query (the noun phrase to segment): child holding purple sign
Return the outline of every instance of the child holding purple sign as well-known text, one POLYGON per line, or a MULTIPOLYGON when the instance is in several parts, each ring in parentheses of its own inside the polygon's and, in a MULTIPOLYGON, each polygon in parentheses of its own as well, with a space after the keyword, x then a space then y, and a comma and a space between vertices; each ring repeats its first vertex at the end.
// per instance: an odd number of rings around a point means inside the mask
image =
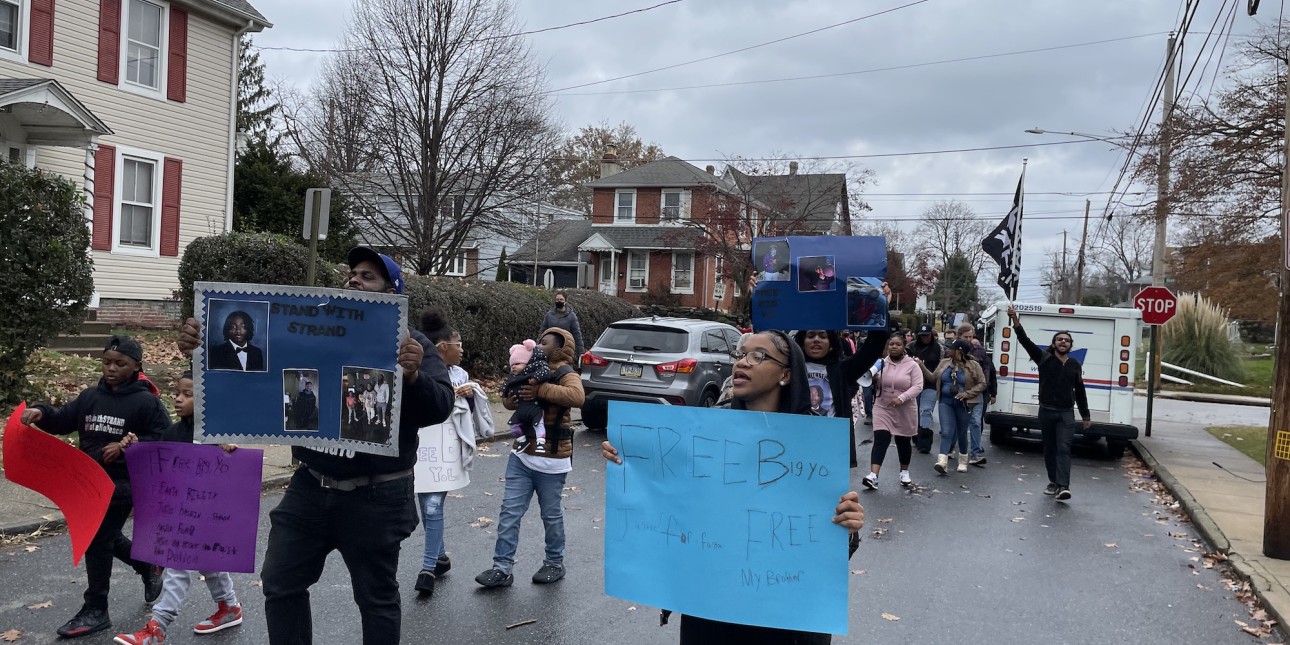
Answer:
MULTIPOLYGON (((169 626, 175 619, 186 597, 191 581, 192 571, 168 568, 163 573, 161 597, 153 608, 153 618, 140 630, 131 634, 118 634, 113 640, 120 645, 159 645, 164 643, 169 626)), ((195 634, 207 634, 242 624, 242 610, 235 593, 231 576, 225 572, 200 571, 217 606, 217 612, 193 627, 195 634)), ((194 443, 193 406, 193 381, 191 371, 186 371, 178 381, 174 404, 180 419, 162 434, 162 441, 194 443)), ((220 448, 230 453, 237 449, 236 444, 223 444, 220 448)))

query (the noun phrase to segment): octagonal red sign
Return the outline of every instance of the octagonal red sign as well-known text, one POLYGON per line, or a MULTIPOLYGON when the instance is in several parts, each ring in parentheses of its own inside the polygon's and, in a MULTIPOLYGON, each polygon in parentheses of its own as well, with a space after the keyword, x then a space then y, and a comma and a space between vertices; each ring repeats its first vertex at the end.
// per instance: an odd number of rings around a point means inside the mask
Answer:
POLYGON ((1134 297, 1134 307, 1142 311, 1142 319, 1145 324, 1156 325, 1162 325, 1172 318, 1177 312, 1177 298, 1168 288, 1160 286, 1152 286, 1144 289, 1134 297))

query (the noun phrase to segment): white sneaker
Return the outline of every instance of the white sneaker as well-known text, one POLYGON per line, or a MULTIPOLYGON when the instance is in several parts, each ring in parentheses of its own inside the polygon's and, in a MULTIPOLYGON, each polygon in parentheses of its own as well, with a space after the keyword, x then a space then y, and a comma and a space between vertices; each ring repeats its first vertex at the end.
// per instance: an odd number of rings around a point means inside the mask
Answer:
POLYGON ((912 480, 908 470, 901 470, 899 474, 899 480, 901 485, 907 487, 912 485, 912 480))
POLYGON ((865 487, 870 490, 878 489, 878 477, 876 473, 871 472, 863 478, 862 482, 865 487))

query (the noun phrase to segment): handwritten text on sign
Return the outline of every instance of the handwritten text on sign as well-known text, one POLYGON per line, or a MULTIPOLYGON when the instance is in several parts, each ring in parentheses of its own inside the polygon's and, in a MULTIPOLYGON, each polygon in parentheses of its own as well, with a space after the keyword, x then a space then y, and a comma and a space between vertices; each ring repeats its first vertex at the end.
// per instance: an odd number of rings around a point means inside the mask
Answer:
POLYGON ((177 569, 253 573, 259 514, 263 454, 261 450, 241 448, 229 454, 217 446, 166 442, 149 442, 132 445, 126 455, 132 483, 135 516, 132 556, 139 560, 177 569))
POLYGON ((847 633, 847 533, 831 521, 840 496, 849 490, 848 429, 845 419, 610 402, 607 439, 618 449, 623 465, 606 465, 606 594, 624 599, 719 621, 820 632, 847 633))

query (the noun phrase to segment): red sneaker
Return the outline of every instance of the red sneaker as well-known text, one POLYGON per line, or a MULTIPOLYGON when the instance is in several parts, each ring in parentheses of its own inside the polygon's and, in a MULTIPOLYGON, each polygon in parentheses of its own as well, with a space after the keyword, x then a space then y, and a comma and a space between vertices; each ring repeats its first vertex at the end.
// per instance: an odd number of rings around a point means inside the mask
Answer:
POLYGON ((194 633, 199 634, 207 634, 217 632, 226 628, 242 624, 242 610, 240 604, 229 605, 224 601, 219 601, 217 611, 212 615, 194 626, 194 633))
POLYGON ((166 637, 165 633, 155 620, 149 620, 147 624, 140 630, 132 634, 119 634, 115 637, 113 642, 120 645, 160 645, 165 643, 166 637))

